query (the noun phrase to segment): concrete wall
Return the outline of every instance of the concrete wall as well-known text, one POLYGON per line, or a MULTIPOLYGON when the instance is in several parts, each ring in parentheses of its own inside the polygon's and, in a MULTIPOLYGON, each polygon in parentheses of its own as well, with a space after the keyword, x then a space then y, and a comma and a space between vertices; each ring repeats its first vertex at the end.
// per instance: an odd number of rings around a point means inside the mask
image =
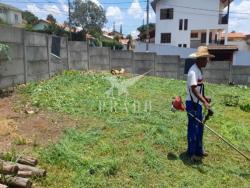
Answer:
POLYGON ((110 58, 111 64, 111 69, 117 69, 124 68, 126 71, 130 73, 134 73, 134 68, 133 55, 134 55, 132 51, 119 51, 111 50, 110 58))
POLYGON ((5 43, 9 45, 10 50, 9 51, 9 56, 11 57, 11 61, 9 61, 5 58, 0 58, 0 88, 4 88, 10 86, 16 85, 24 82, 24 71, 23 50, 23 32, 21 29, 8 27, 0 27, 0 39, 1 43, 5 43))
POLYGON ((96 70, 110 70, 111 66, 110 61, 110 48, 96 48, 92 47, 90 48, 89 49, 89 69, 96 70))
POLYGON ((230 66, 231 62, 227 61, 215 61, 208 63, 206 67, 203 72, 205 80, 209 82, 216 83, 222 83, 227 84, 229 82, 230 76, 230 66))
MULTIPOLYGON (((61 38, 61 50, 60 57, 57 57, 51 54, 51 48, 52 36, 38 33, 27 32, 17 28, 7 27, 0 27, 0 42, 8 44, 10 48, 9 55, 12 61, 8 61, 5 57, 0 57, 0 89, 19 84, 25 83, 29 81, 47 79, 54 74, 68 69, 79 70, 101 70, 109 71, 114 68, 115 69, 124 68, 127 72, 137 74, 143 74, 149 71, 148 75, 186 80, 186 75, 184 75, 185 59, 177 55, 157 55, 156 53, 152 53, 124 51, 115 51, 108 48, 89 48, 85 42, 68 42, 67 38, 61 38)), ((204 71, 204 76, 206 81, 216 83, 227 83, 231 81, 239 84, 250 85, 250 66, 239 66, 231 65, 231 62, 211 62, 204 71)))
POLYGON ((232 73, 232 81, 236 84, 240 84, 249 85, 250 87, 250 66, 233 66, 232 73))
POLYGON ((153 53, 134 53, 134 72, 137 74, 143 74, 147 72, 150 72, 146 75, 154 75, 155 65, 155 54, 153 53))
POLYGON ((180 60, 179 56, 156 56, 156 61, 155 68, 156 76, 164 77, 173 78, 179 79, 180 77, 180 60))
POLYGON ((69 64, 70 69, 79 70, 87 70, 88 68, 88 47, 86 43, 80 42, 75 42, 69 41, 69 50, 70 62, 70 66, 69 64))

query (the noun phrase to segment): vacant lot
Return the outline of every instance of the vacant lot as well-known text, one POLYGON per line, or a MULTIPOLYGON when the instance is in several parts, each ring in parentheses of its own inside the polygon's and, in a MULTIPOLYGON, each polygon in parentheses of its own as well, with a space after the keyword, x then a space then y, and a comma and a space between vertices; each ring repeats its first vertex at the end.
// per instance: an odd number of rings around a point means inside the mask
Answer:
MULTIPOLYGON (((40 158, 43 167, 48 169, 48 178, 37 181, 40 187, 74 187, 78 188, 87 187, 249 187, 250 181, 250 163, 231 149, 211 133, 205 130, 204 139, 206 149, 210 155, 199 164, 192 164, 185 155, 186 145, 186 127, 187 119, 185 113, 174 113, 170 111, 172 97, 178 95, 185 97, 185 82, 167 79, 148 77, 143 78, 128 88, 128 96, 119 94, 115 88, 113 95, 107 95, 106 91, 112 86, 106 78, 112 76, 106 73, 88 73, 68 71, 49 80, 38 83, 31 83, 19 91, 22 95, 22 102, 42 110, 49 114, 55 113, 71 117, 77 126, 65 128, 63 135, 60 140, 46 147, 36 147, 32 152, 40 158)), ((241 150, 249 156, 250 152, 250 88, 207 84, 206 92, 213 100, 215 115, 206 123, 226 137, 241 150)), ((118 79, 123 84, 130 78, 129 74, 118 79)))

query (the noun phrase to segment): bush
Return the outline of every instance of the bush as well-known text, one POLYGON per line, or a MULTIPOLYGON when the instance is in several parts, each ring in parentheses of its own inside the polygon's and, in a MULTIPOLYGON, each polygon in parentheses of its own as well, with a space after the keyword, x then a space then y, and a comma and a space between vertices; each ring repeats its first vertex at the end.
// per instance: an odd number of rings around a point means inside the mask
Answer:
POLYGON ((240 105, 240 109, 246 112, 250 112, 250 103, 248 104, 242 104, 240 105))
POLYGON ((103 47, 109 47, 113 49, 114 46, 116 50, 120 50, 123 49, 122 43, 121 45, 119 42, 118 42, 114 40, 103 40, 102 43, 103 47))
POLYGON ((224 95, 223 98, 223 102, 225 106, 230 106, 235 107, 239 105, 239 96, 229 95, 224 95))

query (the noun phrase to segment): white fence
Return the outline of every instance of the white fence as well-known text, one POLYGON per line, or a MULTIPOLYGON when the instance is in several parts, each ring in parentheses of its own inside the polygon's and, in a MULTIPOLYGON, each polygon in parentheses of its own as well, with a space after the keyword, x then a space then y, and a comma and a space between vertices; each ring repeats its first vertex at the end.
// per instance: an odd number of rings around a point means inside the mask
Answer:
MULTIPOLYGON (((149 46, 149 52, 152 52, 157 54, 158 55, 177 55, 181 57, 179 58, 184 58, 184 59, 188 58, 188 56, 192 53, 196 51, 196 49, 194 48, 182 48, 169 45, 165 45, 157 44, 150 43, 149 46)), ((135 52, 146 52, 146 43, 138 42, 137 41, 135 48, 135 52)))
POLYGON ((234 53, 233 60, 233 65, 246 66, 250 66, 250 51, 238 51, 234 53))

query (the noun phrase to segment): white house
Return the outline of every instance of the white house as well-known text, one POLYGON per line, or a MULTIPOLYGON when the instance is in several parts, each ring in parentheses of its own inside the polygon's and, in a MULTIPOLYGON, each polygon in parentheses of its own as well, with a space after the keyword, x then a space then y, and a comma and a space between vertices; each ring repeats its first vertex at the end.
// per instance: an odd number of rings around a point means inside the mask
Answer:
MULTIPOLYGON (((237 46, 240 51, 250 51, 250 34, 248 34, 237 32, 230 32, 232 33, 228 33, 228 45, 233 45, 237 46)), ((222 35, 222 40, 224 39, 224 35, 222 35)))
POLYGON ((155 44, 165 44, 180 47, 196 48, 200 45, 219 44, 227 44, 228 23, 230 3, 234 0, 153 0, 151 5, 156 14, 156 23, 155 44), (226 33, 224 40, 221 41, 222 33, 226 33))
POLYGON ((0 19, 5 23, 18 27, 23 27, 22 12, 22 10, 19 10, 19 9, 9 5, 0 3, 0 19))

